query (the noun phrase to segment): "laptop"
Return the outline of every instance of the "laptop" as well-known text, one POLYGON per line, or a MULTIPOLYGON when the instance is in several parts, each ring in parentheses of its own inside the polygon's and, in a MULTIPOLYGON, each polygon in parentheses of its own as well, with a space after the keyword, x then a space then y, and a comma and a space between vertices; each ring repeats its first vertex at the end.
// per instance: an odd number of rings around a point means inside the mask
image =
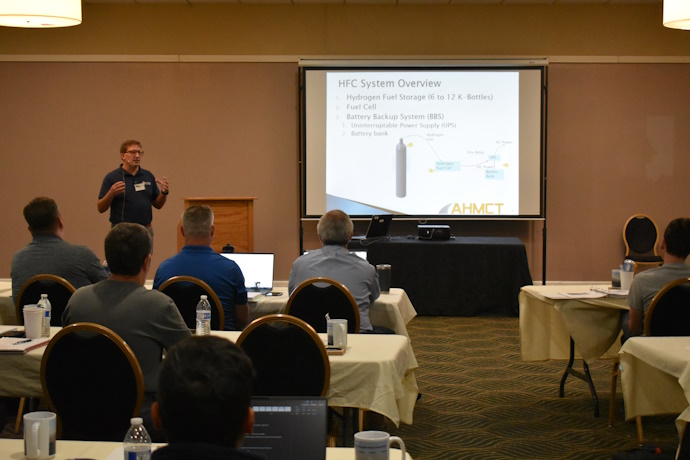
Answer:
POLYGON ((393 216, 392 214, 387 214, 383 215, 376 215, 372 216, 366 235, 355 236, 352 238, 353 240, 360 239, 368 239, 381 238, 387 236, 389 229, 393 216))
POLYGON ((273 289, 274 260, 275 256, 273 253, 221 253, 222 256, 235 261, 241 270, 244 277, 246 290, 250 299, 270 291, 273 289))
POLYGON ((328 407, 326 398, 318 397, 296 397, 253 397, 251 402, 255 415, 254 429, 252 435, 245 435, 242 445, 242 449, 265 456, 269 460, 325 460, 326 456, 327 422, 328 407))

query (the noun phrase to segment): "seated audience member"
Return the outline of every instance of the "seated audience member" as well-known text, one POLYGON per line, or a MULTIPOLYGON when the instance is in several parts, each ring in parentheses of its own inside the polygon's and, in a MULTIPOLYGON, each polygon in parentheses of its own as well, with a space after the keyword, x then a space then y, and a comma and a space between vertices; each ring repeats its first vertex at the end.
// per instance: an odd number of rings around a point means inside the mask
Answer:
POLYGON ((684 262, 690 253, 690 218, 677 218, 670 222, 666 228, 660 247, 664 264, 660 267, 647 270, 638 274, 633 278, 628 297, 629 312, 623 312, 621 316, 621 325, 624 333, 623 341, 632 336, 642 335, 644 331, 644 324, 647 311, 655 295, 667 284, 677 279, 690 277, 690 267, 684 262))
POLYGON ((390 329, 380 326, 372 326, 369 317, 369 308, 371 303, 378 298, 380 294, 379 279, 374 266, 356 255, 350 253, 347 247, 353 233, 353 223, 347 214, 339 210, 332 210, 322 216, 317 225, 317 232, 323 247, 301 256, 294 261, 289 277, 289 290, 290 294, 304 281, 311 278, 320 277, 330 278, 339 282, 346 286, 358 304, 360 316, 360 333, 394 333, 390 329))
POLYGON ((15 300, 24 284, 32 277, 41 274, 50 274, 59 276, 65 279, 77 288, 91 284, 106 279, 107 275, 98 258, 88 247, 70 244, 62 239, 64 228, 63 221, 55 201, 46 197, 37 197, 24 207, 23 213, 33 238, 29 244, 14 255, 11 264, 12 295, 15 300))
POLYGON ((150 406, 155 398, 163 349, 167 349, 180 340, 192 336, 173 300, 158 291, 145 289, 144 285, 151 261, 151 252, 152 239, 147 229, 140 224, 122 223, 112 228, 105 239, 105 256, 111 272, 110 279, 78 289, 71 297, 62 317, 63 324, 90 322, 102 325, 114 331, 131 347, 142 369, 146 392, 141 411, 145 426, 149 429, 153 440, 162 441, 159 433, 154 432, 150 417, 150 406))
POLYGON ((164 430, 170 444, 153 452, 152 459, 157 460, 197 459, 202 460, 247 460, 264 458, 251 453, 239 450, 244 434, 253 433, 254 413, 250 405, 254 372, 251 362, 245 353, 233 343, 220 337, 205 336, 191 338, 180 342, 169 350, 160 371, 158 399, 152 406, 152 416, 157 428, 164 430))
POLYGON ((182 215, 182 233, 185 240, 185 244, 180 253, 161 263, 154 277, 154 289, 158 289, 166 280, 175 276, 190 276, 198 278, 207 283, 219 297, 225 314, 224 330, 241 330, 248 323, 248 313, 247 296, 243 274, 236 263, 213 251, 211 244, 215 230, 213 211, 209 207, 196 205, 187 208, 182 215))

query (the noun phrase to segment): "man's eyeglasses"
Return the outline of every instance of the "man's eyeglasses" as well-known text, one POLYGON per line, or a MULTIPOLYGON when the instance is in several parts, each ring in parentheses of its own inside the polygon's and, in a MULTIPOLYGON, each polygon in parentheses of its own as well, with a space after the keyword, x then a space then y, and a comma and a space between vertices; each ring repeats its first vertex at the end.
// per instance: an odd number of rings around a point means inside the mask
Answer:
POLYGON ((144 151, 140 150, 132 150, 125 152, 134 155, 144 156, 144 151))

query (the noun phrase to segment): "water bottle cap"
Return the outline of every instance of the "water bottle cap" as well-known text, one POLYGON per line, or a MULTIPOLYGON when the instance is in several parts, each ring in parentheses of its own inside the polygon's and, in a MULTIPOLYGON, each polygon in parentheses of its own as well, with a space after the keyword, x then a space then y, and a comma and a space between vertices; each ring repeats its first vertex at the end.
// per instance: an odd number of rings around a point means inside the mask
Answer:
POLYGON ((206 300, 207 299, 207 295, 202 295, 199 297, 203 300, 206 300))
POLYGON ((48 295, 46 294, 41 294, 41 298, 43 299, 44 298, 48 298, 48 295))
POLYGON ((131 425, 142 425, 143 423, 143 419, 140 417, 134 417, 132 418, 131 419, 131 425))

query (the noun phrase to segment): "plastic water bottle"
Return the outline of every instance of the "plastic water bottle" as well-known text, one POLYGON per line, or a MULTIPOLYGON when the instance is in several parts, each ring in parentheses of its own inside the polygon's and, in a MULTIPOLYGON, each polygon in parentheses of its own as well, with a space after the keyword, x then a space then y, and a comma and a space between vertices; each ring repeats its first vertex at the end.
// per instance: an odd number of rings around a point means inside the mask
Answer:
POLYGON ((196 308, 196 335, 210 335, 211 311, 211 307, 206 295, 201 295, 200 300, 196 308))
POLYGON ((51 304, 49 300, 47 294, 41 294, 41 298, 37 304, 37 307, 42 308, 45 310, 42 320, 41 329, 41 337, 50 337, 51 310, 51 304))
POLYGON ((131 418, 131 426, 124 439, 124 443, 123 447, 124 453, 124 460, 150 460, 151 454, 151 439, 147 431, 143 425, 143 419, 139 417, 131 418))

